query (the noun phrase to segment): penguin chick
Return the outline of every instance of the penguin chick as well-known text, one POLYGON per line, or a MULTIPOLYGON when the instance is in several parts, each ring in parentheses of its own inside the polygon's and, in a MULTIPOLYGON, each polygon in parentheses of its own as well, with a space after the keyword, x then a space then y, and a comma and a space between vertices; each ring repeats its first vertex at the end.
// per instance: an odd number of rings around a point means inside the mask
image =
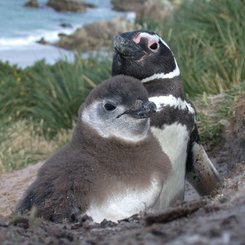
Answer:
POLYGON ((173 53, 170 48, 162 38, 153 32, 143 31, 124 32, 114 37, 114 52, 112 68, 112 75, 116 75, 120 74, 129 75, 141 80, 149 94, 149 100, 153 102, 157 105, 157 112, 151 119, 151 130, 155 137, 158 139, 163 150, 170 158, 173 170, 172 175, 165 187, 168 194, 168 201, 165 194, 163 202, 169 201, 167 205, 173 203, 177 200, 184 200, 184 182, 186 174, 188 180, 200 195, 206 195, 210 193, 221 184, 220 176, 212 163, 209 159, 203 147, 200 142, 198 131, 195 122, 195 117, 196 113, 193 104, 187 100, 184 90, 180 75, 180 71, 173 53))
POLYGON ((159 209, 159 197, 164 184, 171 171, 171 167, 169 159, 162 151, 159 144, 150 131, 150 117, 156 110, 155 103, 149 102, 147 92, 139 80, 126 76, 119 75, 105 81, 92 90, 85 102, 81 105, 76 126, 70 143, 65 146, 48 160, 40 169, 36 179, 27 190, 22 199, 17 205, 16 212, 22 213, 36 207, 37 215, 55 222, 60 222, 65 219, 72 220, 76 219, 78 215, 86 214, 92 217, 94 221, 99 222, 105 219, 115 221, 126 218, 141 211, 153 211, 159 209))

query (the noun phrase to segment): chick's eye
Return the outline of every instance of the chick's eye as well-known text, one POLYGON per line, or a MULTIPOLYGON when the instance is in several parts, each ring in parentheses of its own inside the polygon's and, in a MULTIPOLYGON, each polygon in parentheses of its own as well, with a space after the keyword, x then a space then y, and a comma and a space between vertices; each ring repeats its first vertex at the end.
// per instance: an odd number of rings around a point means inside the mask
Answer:
POLYGON ((112 111, 116 109, 116 106, 110 103, 106 103, 105 105, 104 103, 104 108, 108 111, 112 111))

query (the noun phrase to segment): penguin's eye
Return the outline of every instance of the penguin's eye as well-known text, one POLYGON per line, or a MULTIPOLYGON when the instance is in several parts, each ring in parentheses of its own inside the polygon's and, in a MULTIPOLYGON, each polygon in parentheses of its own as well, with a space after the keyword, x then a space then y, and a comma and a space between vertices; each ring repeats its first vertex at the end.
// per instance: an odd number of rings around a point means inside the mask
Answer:
POLYGON ((158 45, 157 43, 154 43, 149 46, 150 49, 155 51, 156 49, 157 51, 158 45))
POLYGON ((107 111, 112 111, 116 109, 116 106, 110 103, 106 103, 105 102, 104 107, 107 111))

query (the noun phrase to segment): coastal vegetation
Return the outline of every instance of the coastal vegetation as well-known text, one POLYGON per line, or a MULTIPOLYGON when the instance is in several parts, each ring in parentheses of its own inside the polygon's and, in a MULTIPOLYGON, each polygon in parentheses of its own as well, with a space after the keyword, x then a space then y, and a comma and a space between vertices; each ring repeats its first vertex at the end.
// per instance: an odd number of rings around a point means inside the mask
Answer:
MULTIPOLYGON (((103 59, 95 58, 84 59, 77 55, 74 63, 60 61, 53 65, 49 65, 42 61, 24 69, 0 62, 0 171, 7 171, 20 168, 27 165, 44 159, 62 145, 69 140, 72 129, 76 120, 78 108, 92 88, 97 84, 111 76, 111 61, 108 57, 103 59)), ((207 1, 201 0, 191 3, 185 3, 176 12, 173 18, 162 22, 144 19, 138 21, 142 28, 152 30, 160 34, 170 45, 176 56, 181 72, 186 92, 197 107, 198 113, 198 125, 202 139, 205 143, 213 141, 217 142, 220 138, 222 127, 218 122, 222 119, 230 116, 233 103, 237 96, 245 92, 245 60, 245 44, 244 40, 245 24, 244 19, 245 3, 241 0, 230 1, 226 0, 207 1), (213 109, 213 113, 204 113, 203 107, 209 108, 212 101, 208 96, 224 93, 223 99, 213 109)))
POLYGON ((232 1, 226 0, 209 1, 203 0, 194 1, 190 4, 184 3, 176 13, 172 21, 159 22, 142 20, 142 25, 147 29, 152 29, 163 36, 174 52, 181 70, 182 77, 184 82, 185 90, 191 97, 195 96, 204 92, 214 94, 223 92, 235 84, 238 84, 245 79, 245 42, 243 41, 245 33, 245 24, 243 17, 245 9, 245 1, 239 0, 232 1))

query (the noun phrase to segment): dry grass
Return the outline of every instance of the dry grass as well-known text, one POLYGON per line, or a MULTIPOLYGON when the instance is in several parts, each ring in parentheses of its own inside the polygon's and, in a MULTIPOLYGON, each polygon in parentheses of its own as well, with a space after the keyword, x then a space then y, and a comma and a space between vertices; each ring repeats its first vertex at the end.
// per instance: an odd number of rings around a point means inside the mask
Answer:
MULTIPOLYGON (((68 142, 71 137, 71 130, 68 131, 62 130, 58 133, 54 139, 48 140, 42 135, 37 135, 37 126, 30 122, 22 120, 24 121, 18 121, 10 126, 5 128, 4 132, 1 132, 0 153, 0 173, 13 170, 18 169, 45 159, 67 142, 68 142)), ((41 128, 41 125, 38 126, 41 128)))
POLYGON ((222 138, 222 132, 227 120, 232 116, 232 110, 234 103, 239 96, 245 93, 245 82, 242 82, 239 86, 234 86, 227 92, 215 95, 208 95, 205 93, 201 96, 196 97, 194 101, 197 111, 197 124, 198 128, 201 138, 202 144, 212 144, 216 145, 222 138))

